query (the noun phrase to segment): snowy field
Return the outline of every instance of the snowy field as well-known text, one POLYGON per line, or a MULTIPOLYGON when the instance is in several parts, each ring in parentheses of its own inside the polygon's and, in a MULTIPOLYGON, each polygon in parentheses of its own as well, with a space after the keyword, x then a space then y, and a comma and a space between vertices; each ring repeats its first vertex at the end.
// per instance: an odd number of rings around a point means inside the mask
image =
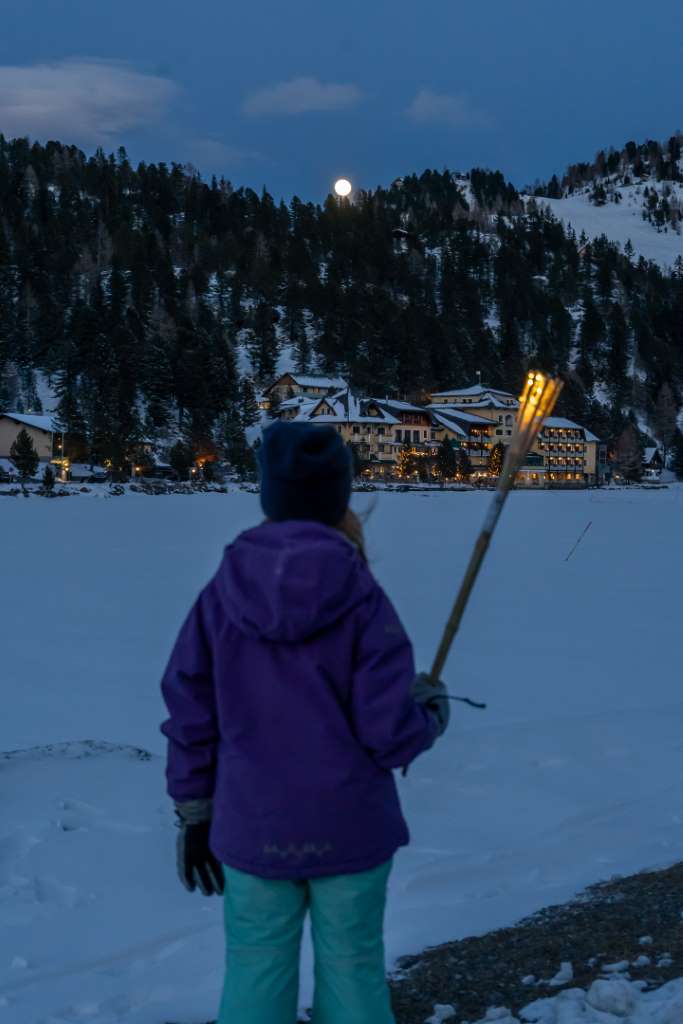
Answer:
MULTIPOLYGON (((1 690, 0 751, 23 751, 0 759, 0 1024, 156 1024, 167 1019, 197 1023, 214 1015, 223 971, 220 903, 187 894, 175 879, 173 818, 164 790, 159 678, 181 619, 233 534, 258 520, 257 497, 239 494, 46 500, 3 499, 0 508, 4 594, 0 619, 1 690)), ((456 722, 445 740, 400 783, 414 844, 397 856, 387 923, 389 957, 507 924, 547 904, 566 900, 588 883, 647 867, 665 866, 683 857, 681 618, 683 486, 666 489, 513 494, 447 670, 452 691, 488 701, 489 711, 456 710, 456 722), (593 525, 569 563, 564 559, 589 520, 593 525)), ((427 668, 489 498, 484 493, 381 494, 368 523, 369 548, 376 573, 396 603, 416 643, 418 664, 427 668)), ((679 1008, 660 1020, 669 1024, 683 1020, 683 991, 669 989, 679 1008)), ((565 1021, 617 1020, 569 1009, 565 1021)), ((305 952, 303 1000, 310 994, 310 960, 305 952)), ((373 495, 357 495, 360 511, 372 503, 373 495)))

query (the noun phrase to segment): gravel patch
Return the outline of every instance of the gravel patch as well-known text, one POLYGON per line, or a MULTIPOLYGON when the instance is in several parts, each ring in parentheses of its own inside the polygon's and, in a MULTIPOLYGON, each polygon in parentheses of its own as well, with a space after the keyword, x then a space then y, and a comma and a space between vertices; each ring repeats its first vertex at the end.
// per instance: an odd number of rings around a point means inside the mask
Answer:
POLYGON ((454 1023, 481 1019, 490 1006, 504 1006, 516 1012, 536 999, 556 994, 564 988, 577 987, 587 989, 597 978, 619 976, 645 982, 649 990, 683 974, 683 862, 667 869, 620 877, 591 887, 570 903, 547 908, 511 927, 443 945, 402 959, 391 982, 396 1024, 422 1024, 433 1015, 435 1004, 452 1005, 457 1011, 454 1023))

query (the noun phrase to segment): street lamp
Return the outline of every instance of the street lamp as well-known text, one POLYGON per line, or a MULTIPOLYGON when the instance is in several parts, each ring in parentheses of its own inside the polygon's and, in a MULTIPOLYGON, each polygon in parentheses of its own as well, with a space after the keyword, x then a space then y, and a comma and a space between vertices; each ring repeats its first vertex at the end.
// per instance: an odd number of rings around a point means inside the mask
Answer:
POLYGON ((348 197, 352 191, 352 184, 347 178, 339 178, 334 185, 334 190, 337 196, 341 199, 348 197))

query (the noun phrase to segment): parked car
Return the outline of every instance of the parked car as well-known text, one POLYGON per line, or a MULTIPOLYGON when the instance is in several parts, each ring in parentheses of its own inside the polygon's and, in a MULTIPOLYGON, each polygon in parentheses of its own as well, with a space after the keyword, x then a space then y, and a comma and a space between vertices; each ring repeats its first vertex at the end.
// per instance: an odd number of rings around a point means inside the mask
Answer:
POLYGON ((75 483, 84 483, 105 482, 109 477, 109 471, 105 468, 101 466, 78 463, 72 463, 69 467, 69 481, 75 483))

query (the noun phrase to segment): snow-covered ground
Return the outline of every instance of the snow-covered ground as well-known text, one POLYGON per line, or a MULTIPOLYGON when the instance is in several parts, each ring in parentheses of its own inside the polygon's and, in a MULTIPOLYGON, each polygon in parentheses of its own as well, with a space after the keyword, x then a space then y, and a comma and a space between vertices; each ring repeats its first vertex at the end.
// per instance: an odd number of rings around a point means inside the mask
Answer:
MULTIPOLYGON (((558 219, 574 229, 578 238, 583 231, 590 240, 603 235, 623 248, 630 239, 637 259, 640 256, 658 263, 665 269, 670 269, 678 257, 683 255, 683 234, 678 234, 669 226, 668 231, 658 231, 654 225, 642 218, 643 201, 642 185, 632 186, 622 186, 617 189, 623 200, 619 203, 608 202, 602 206, 595 206, 589 201, 590 190, 559 199, 536 199, 538 203, 547 206, 558 219)), ((675 184, 670 185, 677 196, 683 197, 683 189, 675 184)), ((648 182, 649 188, 662 189, 655 182, 648 182)))
MULTIPOLYGON (((1 692, 0 751, 27 751, 0 761, 0 1024, 155 1024, 166 1019, 198 1022, 214 1014, 223 971, 220 903, 185 893, 175 879, 173 818, 164 791, 159 678, 180 620, 217 563, 224 542, 259 518, 256 495, 232 493, 154 498, 135 494, 99 501, 2 499, 4 601, 0 618, 1 692)), ((447 670, 452 691, 488 701, 489 711, 457 710, 453 730, 399 782, 414 842, 397 856, 387 923, 389 957, 504 925, 544 905, 566 900, 587 883, 646 867, 664 866, 683 857, 683 798, 681 791, 680 593, 683 576, 683 489, 513 493, 447 670), (589 520, 593 524, 569 562, 565 557, 589 520)), ((368 521, 369 545, 375 571, 390 592, 415 641, 419 665, 428 666, 489 498, 485 492, 356 495, 358 509, 377 504, 368 521)), ((304 1002, 310 993, 310 957, 304 953, 304 1002)), ((661 1017, 661 1024, 677 1024, 682 1016, 661 1017)))
MULTIPOLYGON (((492 1008, 483 1019, 473 1024, 574 1024, 680 1024, 683 1020, 683 981, 676 980, 653 992, 643 992, 643 985, 621 978, 596 980, 587 992, 577 988, 565 990, 555 998, 535 1001, 523 1009, 518 1018, 503 1008, 492 1008)), ((442 1020, 456 1021, 456 1017, 435 1013, 432 1024, 441 1024, 442 1020)))

